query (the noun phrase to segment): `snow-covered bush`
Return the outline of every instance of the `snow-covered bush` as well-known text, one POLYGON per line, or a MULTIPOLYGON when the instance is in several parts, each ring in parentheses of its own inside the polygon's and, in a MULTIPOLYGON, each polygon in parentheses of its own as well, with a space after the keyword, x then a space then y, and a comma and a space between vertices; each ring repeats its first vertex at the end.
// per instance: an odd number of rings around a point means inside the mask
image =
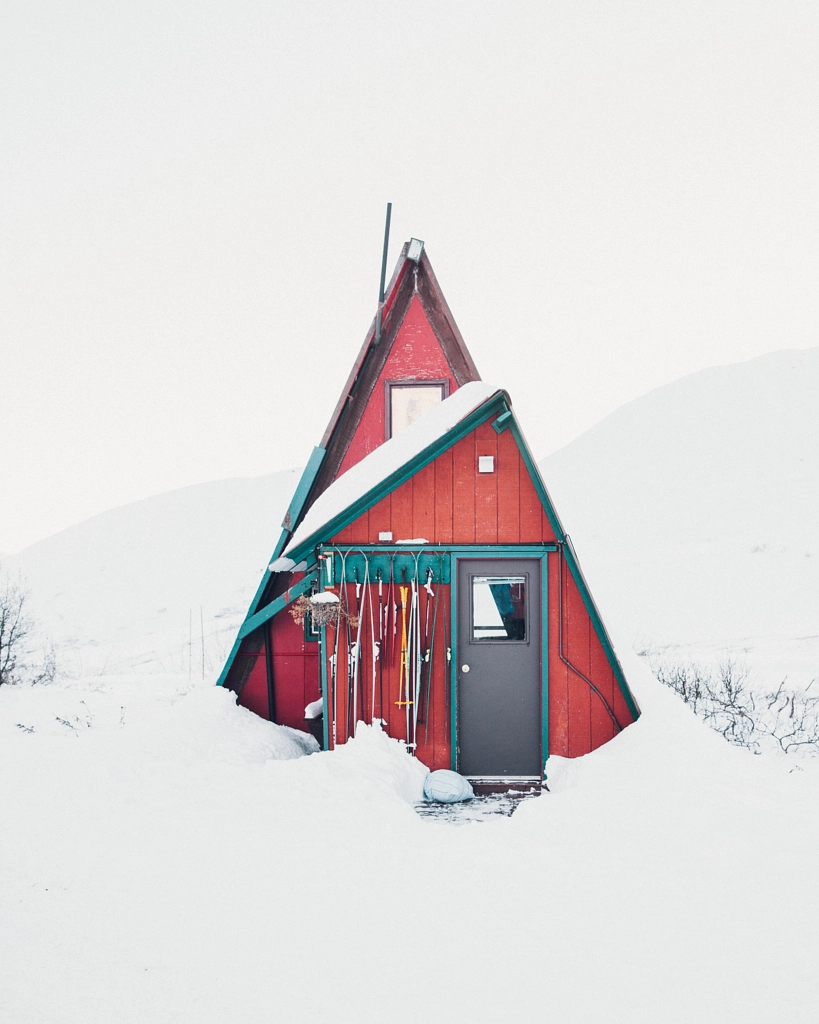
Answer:
POLYGON ((715 670, 693 663, 666 663, 650 658, 651 669, 660 682, 674 691, 705 722, 733 744, 745 747, 756 753, 772 749, 788 754, 802 752, 819 755, 819 692, 811 693, 815 679, 803 690, 788 687, 784 679, 776 689, 757 689, 751 685, 749 670, 732 659, 725 660, 715 670))
POLYGON ((47 645, 40 650, 37 638, 37 624, 30 610, 30 593, 21 579, 14 581, 5 574, 0 574, 0 685, 26 682, 35 684, 52 682, 55 676, 56 664, 53 646, 47 645))

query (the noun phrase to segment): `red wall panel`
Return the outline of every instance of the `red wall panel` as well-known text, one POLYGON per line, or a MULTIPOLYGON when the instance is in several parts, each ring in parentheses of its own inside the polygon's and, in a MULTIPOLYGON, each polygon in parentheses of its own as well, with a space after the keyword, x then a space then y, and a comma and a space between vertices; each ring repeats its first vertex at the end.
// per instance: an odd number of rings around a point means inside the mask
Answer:
POLYGON ((394 540, 422 538, 436 544, 509 543, 537 543, 555 541, 554 536, 511 431, 497 435, 487 422, 466 436, 336 535, 331 542, 341 545, 377 543, 379 531, 392 531, 394 540), (495 460, 495 473, 478 473, 479 455, 492 455, 495 460))
MULTIPOLYGON (((556 540, 510 430, 497 436, 488 423, 477 428, 339 533, 332 542, 341 545, 377 543, 379 531, 391 531, 395 540, 421 537, 437 545, 541 543, 556 540), (494 455, 495 473, 478 474, 478 455, 494 455)), ((560 552, 548 555, 549 752, 575 758, 609 740, 617 731, 603 699, 624 727, 632 720, 578 589, 565 563, 559 572, 560 552), (601 696, 592 691, 586 679, 593 681, 601 696), (563 650, 560 646, 560 619, 563 623, 563 650)), ((406 740, 406 713, 400 705, 401 615, 399 583, 383 587, 383 603, 390 606, 381 665, 376 663, 376 701, 372 702, 372 635, 367 604, 360 619, 361 641, 359 716, 369 723, 374 715, 385 719, 388 734, 406 740)), ((304 729, 303 707, 320 696, 318 645, 305 643, 303 630, 285 610, 273 620, 274 672, 277 722, 304 729)), ((449 632, 449 588, 441 585, 434 650, 429 722, 418 725, 418 756, 431 768, 451 766, 451 749, 445 633, 449 632)), ((340 630, 337 668, 338 742, 345 742, 348 732, 347 626, 340 630)), ((240 703, 267 717, 267 691, 264 654, 262 649, 242 691, 240 703)), ((361 614, 353 583, 346 586, 345 596, 351 615, 361 614)), ((329 626, 327 658, 333 653, 335 633, 329 626)), ((421 621, 425 623, 426 591, 420 590, 421 621)), ((351 641, 356 642, 358 626, 350 626, 351 641)), ((373 601, 377 601, 377 586, 372 586, 373 601)))
POLYGON ((448 380, 450 395, 458 386, 417 294, 410 303, 384 367, 340 467, 339 475, 356 464, 386 440, 385 381, 407 379, 448 380))

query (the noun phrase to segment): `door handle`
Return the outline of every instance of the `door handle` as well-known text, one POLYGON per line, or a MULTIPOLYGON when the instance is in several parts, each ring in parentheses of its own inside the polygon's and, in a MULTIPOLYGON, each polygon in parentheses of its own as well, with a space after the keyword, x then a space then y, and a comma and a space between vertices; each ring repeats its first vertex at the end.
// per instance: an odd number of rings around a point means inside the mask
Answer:
POLYGON ((464 673, 469 673, 471 667, 467 664, 463 664, 462 667, 461 671, 464 673))

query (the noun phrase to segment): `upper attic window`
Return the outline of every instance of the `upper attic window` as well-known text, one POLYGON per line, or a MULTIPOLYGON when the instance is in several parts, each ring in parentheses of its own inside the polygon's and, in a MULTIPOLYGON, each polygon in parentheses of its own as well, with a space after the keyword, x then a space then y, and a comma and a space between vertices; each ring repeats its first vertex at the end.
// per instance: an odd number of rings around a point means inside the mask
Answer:
POLYGON ((386 439, 394 437, 407 427, 443 401, 449 395, 449 380, 398 380, 386 382, 386 439))

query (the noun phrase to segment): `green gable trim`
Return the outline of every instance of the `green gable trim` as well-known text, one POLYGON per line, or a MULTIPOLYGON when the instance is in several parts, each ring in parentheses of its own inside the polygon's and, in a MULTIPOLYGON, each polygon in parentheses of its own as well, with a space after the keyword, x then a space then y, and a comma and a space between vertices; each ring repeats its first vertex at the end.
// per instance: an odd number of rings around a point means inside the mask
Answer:
POLYGON ((253 615, 246 618, 237 636, 240 641, 272 618, 299 596, 309 590, 317 578, 318 571, 316 566, 299 581, 292 586, 282 595, 253 615))
MULTIPOLYGON (((324 448, 317 446, 313 450, 292 498, 282 526, 282 531, 269 561, 271 563, 280 556, 296 524, 304 509, 304 504, 326 453, 324 448), (287 526, 288 522, 294 525, 287 526)), ((216 685, 223 686, 237 654, 244 635, 240 629, 218 679, 216 685)), ((247 611, 243 625, 256 613, 270 578, 269 574, 266 570, 247 611)))
POLYGON ((553 505, 539 470, 517 421, 513 416, 510 426, 527 470, 544 508, 557 541, 562 544, 565 540, 566 535, 561 522, 553 505))
POLYGON ((634 720, 638 718, 640 713, 626 681, 623 671, 601 617, 587 585, 571 541, 564 529, 551 500, 540 472, 517 422, 513 416, 511 427, 527 469, 545 510, 550 523, 561 548, 571 575, 577 587, 596 633, 611 666, 622 695, 634 720))
POLYGON ((628 686, 621 666, 581 570, 570 538, 567 536, 563 551, 570 572, 580 593, 597 635, 606 654, 613 671, 623 697, 632 716, 635 721, 639 718, 640 712, 628 686))
POLYGON ((541 774, 544 780, 546 776, 546 766, 549 756, 549 651, 548 560, 548 555, 544 554, 540 558, 541 568, 541 738, 541 774))
POLYGON ((216 686, 224 686, 236 656, 245 637, 258 628, 282 610, 293 600, 310 588, 317 577, 317 569, 313 568, 305 575, 303 579, 287 590, 283 595, 264 607, 260 612, 254 612, 269 579, 269 574, 265 574, 254 598, 244 621, 235 639, 229 655, 216 682, 216 686))
POLYGON ((326 449, 318 445, 313 449, 281 525, 285 531, 291 532, 295 529, 300 517, 309 492, 326 454, 326 449))
POLYGON ((511 426, 512 418, 512 414, 511 410, 504 412, 493 421, 491 425, 497 434, 501 434, 506 429, 511 426))
POLYGON ((384 497, 405 482, 485 421, 507 403, 508 397, 501 391, 479 407, 412 459, 381 481, 353 503, 311 535, 287 555, 297 563, 313 551, 318 544, 327 541, 384 497))

